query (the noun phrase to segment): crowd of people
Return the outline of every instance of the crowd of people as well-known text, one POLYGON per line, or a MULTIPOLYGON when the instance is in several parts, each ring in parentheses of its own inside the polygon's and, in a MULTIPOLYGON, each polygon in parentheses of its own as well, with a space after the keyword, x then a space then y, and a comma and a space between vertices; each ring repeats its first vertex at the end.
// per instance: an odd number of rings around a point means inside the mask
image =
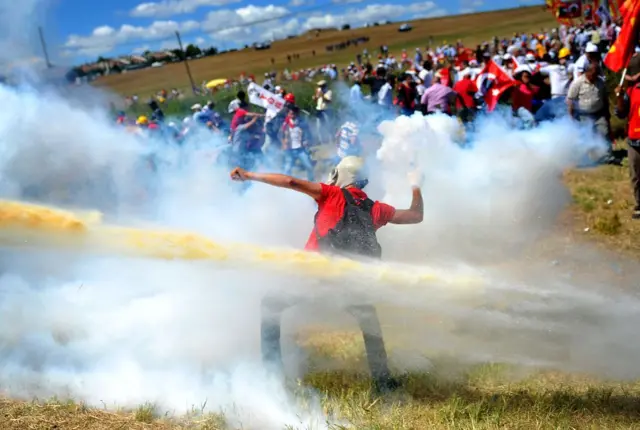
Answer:
MULTIPOLYGON (((228 145, 229 163, 249 170, 257 164, 269 164, 290 175, 297 165, 302 175, 313 179, 316 161, 310 152, 317 144, 335 144, 334 163, 347 156, 360 155, 363 150, 360 133, 361 111, 367 111, 366 121, 372 121, 370 113, 375 111, 374 120, 419 112, 425 115, 439 113, 455 116, 471 128, 477 115, 497 109, 510 110, 516 127, 532 127, 541 122, 565 116, 587 123, 610 144, 610 152, 601 162, 615 162, 612 152, 614 138, 611 126, 611 113, 624 117, 630 114, 629 123, 635 124, 640 93, 635 89, 640 77, 640 54, 632 57, 624 82, 626 87, 615 89, 618 95, 615 110, 610 107, 610 94, 606 84, 603 60, 620 31, 620 22, 606 21, 599 24, 583 24, 571 27, 562 26, 532 34, 514 34, 509 38, 495 38, 471 49, 459 42, 415 49, 411 55, 404 49, 397 58, 382 46, 375 57, 365 49, 347 67, 340 69, 334 64, 298 71, 295 78, 316 81, 312 112, 306 112, 297 105, 295 95, 286 91, 287 84, 293 79, 292 72, 267 73, 261 85, 284 100, 284 107, 277 112, 267 109, 266 113, 251 113, 245 90, 241 89, 226 109, 227 121, 216 111, 214 103, 193 106, 191 115, 179 121, 166 122, 156 102, 150 103, 151 117, 139 117, 134 126, 140 132, 156 132, 182 143, 194 129, 205 128, 224 137, 228 145), (340 109, 334 107, 336 101, 330 83, 340 80, 350 86, 346 104, 341 98, 340 109)), ((629 158, 636 205, 632 218, 640 220, 640 154, 640 128, 629 127, 629 158)), ((251 75, 242 82, 256 82, 251 75)), ((127 123, 124 114, 117 121, 127 123)))

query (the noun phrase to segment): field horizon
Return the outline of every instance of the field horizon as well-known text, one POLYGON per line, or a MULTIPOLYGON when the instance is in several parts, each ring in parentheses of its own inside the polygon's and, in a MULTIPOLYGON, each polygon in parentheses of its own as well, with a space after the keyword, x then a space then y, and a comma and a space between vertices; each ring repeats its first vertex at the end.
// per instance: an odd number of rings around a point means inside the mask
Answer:
MULTIPOLYGON (((346 30, 323 30, 317 36, 309 32, 293 38, 275 41, 268 50, 246 49, 189 61, 190 69, 197 86, 202 82, 220 78, 235 79, 242 73, 258 75, 273 70, 281 71, 287 68, 294 70, 334 63, 339 66, 344 66, 355 59, 355 54, 365 48, 375 56, 380 45, 386 44, 392 54, 399 55, 402 49, 424 48, 432 37, 435 45, 460 40, 466 45, 474 46, 494 36, 507 37, 516 32, 534 32, 557 25, 555 17, 540 5, 469 14, 455 15, 410 21, 413 31, 402 33, 397 31, 399 23, 346 30), (338 51, 327 52, 325 46, 364 36, 370 37, 369 42, 338 51), (297 53, 301 57, 289 64, 286 57, 297 53)), ((91 84, 122 95, 148 95, 163 89, 179 88, 186 89, 190 87, 184 64, 180 62, 157 68, 150 68, 99 77, 91 84)))

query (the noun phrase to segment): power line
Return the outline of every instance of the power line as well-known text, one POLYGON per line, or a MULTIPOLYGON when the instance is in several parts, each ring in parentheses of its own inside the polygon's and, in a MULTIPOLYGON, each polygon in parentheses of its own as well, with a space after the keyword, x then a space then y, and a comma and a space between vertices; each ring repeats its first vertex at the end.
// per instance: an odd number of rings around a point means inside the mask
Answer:
POLYGON ((38 30, 41 46, 43 51, 43 55, 44 55, 47 68, 51 68, 53 67, 50 61, 47 48, 44 37, 42 27, 40 26, 39 25, 38 30))
POLYGON ((188 61, 186 53, 183 48, 182 42, 180 36, 180 34, 177 30, 175 33, 182 55, 181 55, 185 65, 186 71, 188 75, 191 85, 192 90, 195 95, 196 92, 196 87, 190 70, 188 61))
MULTIPOLYGON (((317 10, 334 8, 341 5, 340 4, 332 1, 293 12, 289 12, 275 17, 260 19, 241 24, 229 26, 205 33, 210 34, 215 34, 230 30, 240 29, 271 22, 303 15, 317 10)), ((59 45, 59 48, 66 49, 87 49, 110 48, 118 48, 132 46, 137 46, 144 42, 157 43, 165 42, 173 39, 173 36, 167 36, 162 38, 149 40, 142 39, 134 41, 113 44, 111 43, 106 43, 86 45, 78 47, 68 47, 64 45, 59 45)))

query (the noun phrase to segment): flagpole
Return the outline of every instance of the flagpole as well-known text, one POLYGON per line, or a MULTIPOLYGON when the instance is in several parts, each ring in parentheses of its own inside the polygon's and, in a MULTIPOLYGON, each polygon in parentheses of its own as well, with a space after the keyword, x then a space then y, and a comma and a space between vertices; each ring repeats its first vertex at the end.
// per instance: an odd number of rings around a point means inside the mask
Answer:
MULTIPOLYGON (((622 72, 621 79, 619 84, 619 88, 620 86, 621 88, 624 83, 627 72, 627 68, 624 68, 622 72)), ((616 92, 616 97, 619 97, 620 95, 620 93, 618 92, 616 92)))
POLYGON ((624 82, 627 72, 627 68, 624 68, 622 73, 621 78, 619 85, 620 85, 621 87, 624 82))

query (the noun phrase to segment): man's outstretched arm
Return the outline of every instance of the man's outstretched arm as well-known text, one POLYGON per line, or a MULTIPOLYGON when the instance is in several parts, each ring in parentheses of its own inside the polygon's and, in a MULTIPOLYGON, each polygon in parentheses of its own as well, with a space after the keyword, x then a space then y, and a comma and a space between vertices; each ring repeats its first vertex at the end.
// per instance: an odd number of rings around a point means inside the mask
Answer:
POLYGON ((281 174, 269 173, 264 173, 250 172, 237 167, 231 173, 231 179, 238 181, 245 181, 249 180, 264 183, 273 186, 294 190, 310 196, 315 200, 320 199, 322 192, 322 185, 319 183, 312 182, 281 174))
POLYGON ((417 224, 423 222, 423 200, 420 188, 415 185, 412 189, 412 202, 410 208, 405 210, 396 210, 395 214, 389 222, 393 224, 417 224))

